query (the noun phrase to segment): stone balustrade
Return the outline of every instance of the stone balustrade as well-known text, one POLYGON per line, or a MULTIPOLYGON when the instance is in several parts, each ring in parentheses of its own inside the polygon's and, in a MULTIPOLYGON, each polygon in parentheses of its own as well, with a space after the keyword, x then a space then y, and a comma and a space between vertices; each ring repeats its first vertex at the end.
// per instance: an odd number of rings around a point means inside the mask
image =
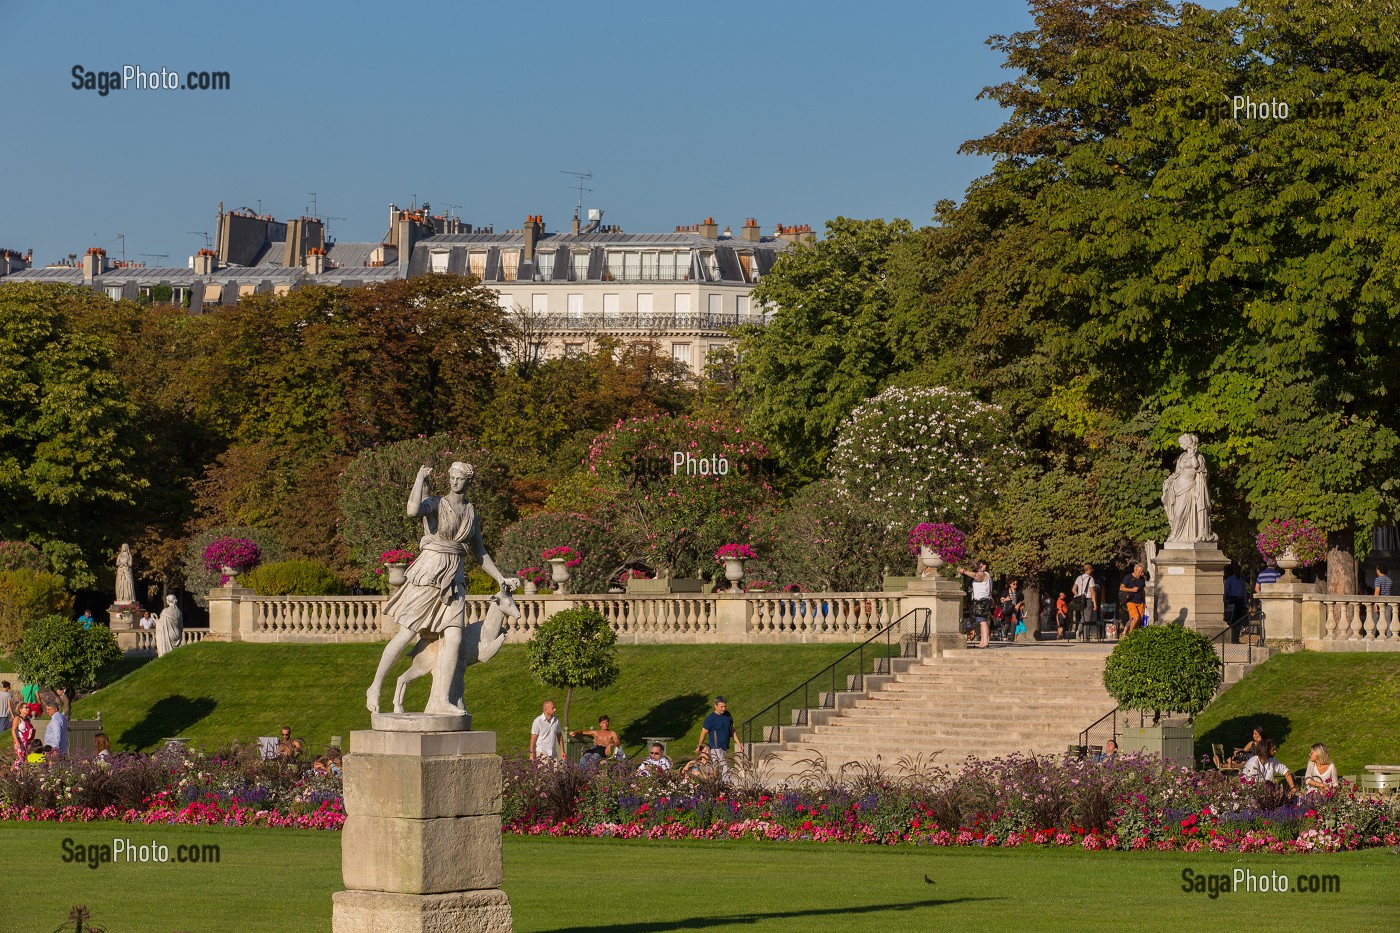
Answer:
POLYGON ((1304 603, 1315 607, 1313 614, 1316 618, 1316 633, 1308 632, 1304 640, 1305 646, 1322 650, 1361 651, 1400 651, 1400 597, 1346 596, 1317 594, 1304 596, 1304 603))
MULTIPOLYGON (((127 657, 139 657, 154 656, 158 653, 154 629, 142 629, 137 627, 115 629, 114 633, 119 646, 127 657)), ((185 627, 182 632, 182 645, 195 644, 209 635, 209 629, 185 627)))
MULTIPOLYGON (((717 594, 516 595, 520 616, 504 620, 508 644, 529 641, 539 624, 561 611, 583 605, 598 611, 608 620, 621 643, 849 642, 862 640, 905 613, 905 593, 717 594)), ((395 623, 382 613, 383 596, 311 597, 263 597, 237 586, 210 590, 210 638, 227 641, 324 643, 386 641, 395 631, 395 623)), ((491 604, 488 596, 467 597, 468 623, 482 619, 491 604)))

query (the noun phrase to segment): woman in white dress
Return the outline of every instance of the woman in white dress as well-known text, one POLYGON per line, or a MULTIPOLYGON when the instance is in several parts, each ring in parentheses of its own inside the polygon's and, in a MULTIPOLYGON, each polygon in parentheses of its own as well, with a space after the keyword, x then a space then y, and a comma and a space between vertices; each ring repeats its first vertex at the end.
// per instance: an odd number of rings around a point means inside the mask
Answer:
POLYGON ((1271 740, 1265 739, 1255 743, 1254 754, 1246 763, 1241 772, 1242 779, 1273 782, 1281 776, 1292 790, 1296 789, 1294 779, 1288 768, 1275 757, 1275 747, 1271 740))

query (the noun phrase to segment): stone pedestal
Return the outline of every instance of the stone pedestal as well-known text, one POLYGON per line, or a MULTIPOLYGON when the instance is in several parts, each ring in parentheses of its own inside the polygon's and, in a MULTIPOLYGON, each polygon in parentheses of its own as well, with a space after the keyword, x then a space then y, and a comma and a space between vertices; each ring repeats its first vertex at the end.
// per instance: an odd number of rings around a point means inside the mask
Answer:
POLYGON ((942 650, 966 648, 966 641, 960 630, 963 616, 964 593, 962 585, 938 574, 914 580, 908 584, 901 602, 901 611, 906 613, 912 610, 931 609, 930 641, 935 656, 942 650))
POLYGON ((1312 632, 1307 631, 1303 596, 1317 592, 1316 585, 1294 581, 1262 584, 1257 595, 1263 617, 1263 634, 1267 642, 1285 647, 1300 646, 1305 637, 1320 637, 1317 624, 1312 626, 1312 632))
POLYGON ((114 603, 108 607, 107 611, 109 618, 109 628, 115 632, 122 630, 132 630, 138 628, 138 620, 136 616, 136 606, 129 604, 120 604, 114 603))
MULTIPOLYGON (((370 730, 351 732, 350 753, 344 759, 344 795, 347 818, 342 835, 342 871, 347 890, 333 894, 333 933, 421 933, 455 931, 511 933, 511 907, 500 887, 502 880, 500 811, 502 778, 495 733, 463 731, 411 731, 408 717, 393 717, 392 731, 370 730)), ((423 727, 434 725, 421 716, 423 727)))
POLYGON ((1151 624, 1183 624, 1211 639, 1226 627, 1224 612, 1224 572, 1230 562, 1214 543, 1201 543, 1192 545, 1169 545, 1158 551, 1156 558, 1156 612, 1151 624))

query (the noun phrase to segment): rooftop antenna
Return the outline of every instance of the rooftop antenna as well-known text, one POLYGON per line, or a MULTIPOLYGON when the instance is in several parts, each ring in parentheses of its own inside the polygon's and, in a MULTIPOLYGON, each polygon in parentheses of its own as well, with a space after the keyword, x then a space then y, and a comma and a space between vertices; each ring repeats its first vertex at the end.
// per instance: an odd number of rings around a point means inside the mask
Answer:
POLYGON ((584 197, 584 193, 594 191, 589 187, 585 187, 585 182, 590 182, 593 176, 591 171, 580 172, 565 170, 559 170, 563 174, 568 174, 576 177, 579 194, 577 208, 576 208, 578 216, 582 215, 583 211, 584 197))
MULTIPOLYGON (((457 209, 459 212, 463 206, 456 204, 450 204, 445 204, 445 206, 448 210, 448 219, 452 218, 454 215, 451 213, 452 209, 457 209)), ((460 214, 457 215, 459 219, 460 214)))
POLYGON ((311 203, 309 209, 309 214, 313 219, 319 217, 317 210, 318 207, 317 192, 308 192, 311 199, 311 203))
POLYGON ((126 259, 125 246, 125 235, 118 233, 112 240, 120 240, 121 242, 122 263, 125 264, 126 259))
POLYGON ((139 255, 153 259, 159 259, 163 260, 169 258, 169 254, 163 254, 141 253, 139 255))
POLYGON ((331 215, 325 215, 325 216, 317 218, 325 222, 324 224, 325 236, 327 240, 331 240, 331 226, 329 222, 333 220, 338 221, 343 221, 347 218, 331 215))
POLYGON ((194 235, 203 237, 205 244, 205 249, 212 249, 212 244, 210 235, 208 232, 200 231, 187 231, 187 235, 194 235))

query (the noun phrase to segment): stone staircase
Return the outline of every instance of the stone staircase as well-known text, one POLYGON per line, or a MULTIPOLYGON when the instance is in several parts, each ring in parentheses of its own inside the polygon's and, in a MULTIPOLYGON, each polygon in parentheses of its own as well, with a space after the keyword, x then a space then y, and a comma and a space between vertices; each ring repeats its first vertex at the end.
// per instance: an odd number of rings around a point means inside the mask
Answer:
MULTIPOLYGON (((798 777, 819 757, 833 775, 848 763, 879 764, 888 771, 896 770, 899 759, 920 756, 941 765, 956 765, 968 756, 991 757, 1014 753, 1063 754, 1084 728, 1115 706, 1102 687, 1102 670, 1110 645, 1059 644, 1039 646, 996 646, 988 651, 948 650, 936 656, 893 661, 891 672, 866 676, 852 691, 822 698, 824 705, 834 701, 834 708, 805 711, 807 723, 784 728, 751 751, 763 762, 761 770, 775 782, 798 777)), ((795 711, 793 719, 801 721, 803 711, 795 711)))

